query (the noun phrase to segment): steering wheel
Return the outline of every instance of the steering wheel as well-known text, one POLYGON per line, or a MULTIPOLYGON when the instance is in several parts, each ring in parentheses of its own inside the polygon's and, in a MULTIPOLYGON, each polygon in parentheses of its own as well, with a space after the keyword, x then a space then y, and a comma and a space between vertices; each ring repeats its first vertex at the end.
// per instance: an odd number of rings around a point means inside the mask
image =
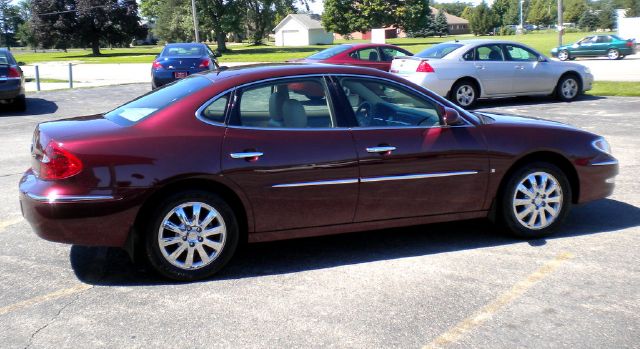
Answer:
POLYGON ((355 115, 360 126, 369 126, 371 123, 372 118, 371 115, 371 111, 372 107, 370 103, 366 101, 363 101, 357 108, 355 115))

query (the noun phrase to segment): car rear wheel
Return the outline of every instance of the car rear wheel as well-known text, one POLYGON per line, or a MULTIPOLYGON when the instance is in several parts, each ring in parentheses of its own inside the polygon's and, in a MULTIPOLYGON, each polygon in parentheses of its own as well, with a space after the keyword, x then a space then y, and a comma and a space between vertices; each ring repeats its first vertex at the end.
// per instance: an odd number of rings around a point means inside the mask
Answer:
POLYGON ((615 49, 609 49, 607 52, 607 57, 612 60, 615 60, 620 59, 620 54, 619 50, 615 49))
POLYGON ((458 82, 453 86, 450 98, 454 103, 464 108, 469 108, 473 106, 476 102, 478 97, 478 91, 474 83, 468 80, 464 80, 459 82, 458 82))
POLYGON ((580 93, 581 87, 579 80, 573 75, 565 75, 560 79, 556 88, 556 96, 561 100, 567 102, 572 101, 576 99, 580 93))
POLYGON ((557 167, 551 164, 542 162, 537 162, 523 166, 510 177, 503 191, 500 201, 501 220, 508 230, 514 235, 521 238, 536 238, 548 236, 556 230, 566 217, 570 208, 572 195, 570 186, 566 175, 557 167))
POLYGON ((170 196, 160 204, 146 235, 146 253, 151 266, 162 275, 169 278, 182 281, 190 281, 210 277, 224 267, 232 257, 237 247, 239 234, 237 221, 232 209, 220 198, 212 193, 195 191, 187 191, 170 196))
POLYGON ((566 61, 566 60, 570 59, 570 56, 568 51, 566 50, 562 50, 558 52, 558 59, 562 61, 566 61))

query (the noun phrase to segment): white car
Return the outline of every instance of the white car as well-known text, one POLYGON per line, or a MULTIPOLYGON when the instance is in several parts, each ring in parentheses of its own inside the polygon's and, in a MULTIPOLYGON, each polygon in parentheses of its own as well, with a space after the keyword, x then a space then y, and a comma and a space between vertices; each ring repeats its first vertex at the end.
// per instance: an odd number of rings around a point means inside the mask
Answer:
POLYGON ((413 56, 393 59, 390 71, 449 99, 464 108, 471 107, 480 98, 489 98, 528 95, 555 95, 562 101, 572 101, 585 91, 590 90, 593 82, 593 76, 587 67, 573 63, 553 61, 528 46, 514 42, 495 40, 467 40, 441 43, 428 48, 413 56))

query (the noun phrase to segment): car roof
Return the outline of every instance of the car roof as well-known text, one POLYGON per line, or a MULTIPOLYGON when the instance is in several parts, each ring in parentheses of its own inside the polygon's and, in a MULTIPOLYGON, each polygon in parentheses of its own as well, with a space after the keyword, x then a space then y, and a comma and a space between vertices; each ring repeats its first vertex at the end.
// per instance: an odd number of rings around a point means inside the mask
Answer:
POLYGON ((355 48, 361 48, 376 47, 380 46, 381 47, 392 47, 397 48, 398 46, 390 44, 385 44, 365 43, 355 43, 353 44, 346 44, 344 45, 349 45, 355 48))
POLYGON ((173 47, 188 46, 205 46, 205 44, 193 42, 194 43, 168 43, 164 46, 166 47, 170 47, 169 46, 173 47))

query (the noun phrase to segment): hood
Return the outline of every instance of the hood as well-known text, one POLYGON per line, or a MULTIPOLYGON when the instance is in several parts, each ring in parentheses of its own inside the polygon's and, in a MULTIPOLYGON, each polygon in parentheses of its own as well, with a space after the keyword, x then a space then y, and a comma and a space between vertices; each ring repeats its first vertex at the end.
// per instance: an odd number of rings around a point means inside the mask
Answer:
POLYGON ((476 113, 486 117, 484 120, 486 124, 499 124, 508 125, 531 126, 536 126, 548 128, 550 127, 554 128, 577 129, 570 125, 556 121, 548 120, 540 118, 524 116, 484 112, 476 112, 476 113))

